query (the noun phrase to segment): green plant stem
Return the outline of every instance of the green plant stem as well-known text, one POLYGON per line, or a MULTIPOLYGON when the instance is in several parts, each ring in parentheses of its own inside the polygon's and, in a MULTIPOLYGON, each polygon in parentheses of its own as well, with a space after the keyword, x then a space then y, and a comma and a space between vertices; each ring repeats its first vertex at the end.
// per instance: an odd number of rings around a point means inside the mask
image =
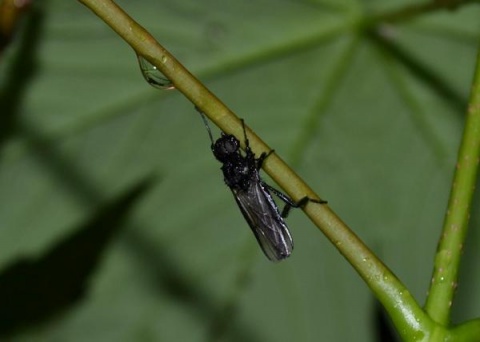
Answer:
POLYGON ((470 342, 479 341, 480 337, 480 319, 476 319, 474 320, 468 321, 460 325, 453 328, 444 340, 444 341, 449 342, 470 342))
MULTIPOLYGON (((328 238, 351 264, 372 290, 383 305, 403 338, 407 341, 429 340, 434 330, 437 334, 443 329, 435 325, 417 303, 411 294, 400 281, 336 215, 328 206, 310 203, 303 209, 312 221, 328 238)), ((158 68, 173 84, 181 92, 213 121, 222 131, 243 138, 241 122, 225 105, 206 88, 143 28, 139 25, 111 0, 78 0, 103 20, 129 44, 136 52, 158 68)), ((296 201, 306 195, 312 198, 319 198, 294 172, 276 154, 272 154, 264 163, 264 170, 289 195, 296 201)), ((262 141, 247 127, 248 134, 252 148, 258 154, 265 151, 270 151, 269 147, 262 141)))
POLYGON ((480 152, 480 52, 477 57, 477 63, 465 125, 462 141, 460 147, 446 215, 442 233, 435 258, 433 275, 429 292, 425 306, 427 313, 437 322, 446 326, 449 322, 450 311, 457 282, 460 261, 468 226, 469 214, 477 177, 480 152))

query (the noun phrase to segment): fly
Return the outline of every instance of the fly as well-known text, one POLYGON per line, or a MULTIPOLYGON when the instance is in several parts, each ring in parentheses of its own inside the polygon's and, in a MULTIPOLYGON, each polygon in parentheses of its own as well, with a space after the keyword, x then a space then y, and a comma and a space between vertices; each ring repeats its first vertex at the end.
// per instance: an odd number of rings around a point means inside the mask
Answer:
POLYGON ((268 259, 275 262, 289 257, 293 249, 293 240, 285 221, 290 209, 304 206, 309 200, 318 203, 327 203, 324 201, 320 201, 304 197, 299 202, 295 202, 286 195, 264 182, 258 174, 263 162, 273 151, 262 153, 257 159, 250 148, 243 119, 242 124, 245 142, 245 154, 240 153, 240 142, 236 137, 222 132, 220 138, 214 141, 208 122, 203 113, 200 112, 208 132, 211 142, 211 149, 216 159, 222 163, 221 167, 226 185, 230 188, 243 215, 253 232, 261 248, 268 259), (286 203, 281 213, 272 197, 271 192, 286 203))

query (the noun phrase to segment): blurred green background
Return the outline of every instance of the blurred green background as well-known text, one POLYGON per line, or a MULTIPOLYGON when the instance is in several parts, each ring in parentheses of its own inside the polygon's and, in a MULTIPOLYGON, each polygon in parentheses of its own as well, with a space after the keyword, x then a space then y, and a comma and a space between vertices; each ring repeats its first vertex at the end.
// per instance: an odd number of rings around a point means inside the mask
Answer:
MULTIPOLYGON (((154 90, 146 84, 139 71, 134 52, 99 19, 76 1, 53 0, 36 3, 0 62, 1 149, 0 161, 0 336, 7 341, 384 341, 381 311, 371 293, 347 262, 299 210, 291 213, 288 222, 295 241, 295 251, 289 260, 274 265, 264 257, 221 177, 220 165, 211 154, 207 132, 192 105, 179 92, 154 90)), ((430 13, 393 25, 383 24, 368 32, 359 30, 362 19, 409 5, 404 1, 330 1, 300 0, 220 1, 216 0, 126 1, 117 2, 149 31, 291 165, 403 281, 421 304, 430 283, 433 258, 443 219, 473 73, 480 32, 478 5, 465 5, 455 10, 430 13)), ((479 221, 478 198, 474 206, 454 310, 454 324, 480 315, 479 221)))

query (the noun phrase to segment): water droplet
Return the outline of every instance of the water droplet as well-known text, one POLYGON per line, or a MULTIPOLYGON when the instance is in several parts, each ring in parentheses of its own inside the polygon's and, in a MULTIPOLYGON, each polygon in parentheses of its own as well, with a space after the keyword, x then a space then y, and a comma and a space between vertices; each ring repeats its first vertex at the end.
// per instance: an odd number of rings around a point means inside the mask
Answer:
MULTIPOLYGON (((137 56, 140 68, 143 76, 148 83, 152 86, 159 89, 166 90, 174 89, 175 88, 172 82, 167 78, 158 70, 156 66, 153 65, 141 56, 137 56)), ((162 63, 167 63, 167 57, 163 55, 162 59, 162 63)))

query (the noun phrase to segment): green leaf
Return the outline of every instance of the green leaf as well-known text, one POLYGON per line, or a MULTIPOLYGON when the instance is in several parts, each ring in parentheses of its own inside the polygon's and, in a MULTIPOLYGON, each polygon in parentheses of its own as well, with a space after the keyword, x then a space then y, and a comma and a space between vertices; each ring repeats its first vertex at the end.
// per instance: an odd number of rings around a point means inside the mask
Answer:
MULTIPOLYGON (((192 104, 175 91, 158 91, 146 85, 139 71, 135 54, 109 27, 76 2, 54 0, 34 7, 0 67, 0 94, 2 113, 0 179, 0 281, 20 260, 39 261, 81 232, 96 217, 98 210, 118 201, 151 174, 156 176, 148 191, 127 209, 128 218, 98 256, 96 266, 83 280, 86 285, 82 296, 52 315, 25 322, 10 337, 12 341, 293 341, 380 341, 375 299, 353 269, 299 211, 287 219, 296 244, 293 257, 275 266, 264 258, 222 179, 219 165, 210 152, 208 136, 192 104)), ((468 4, 451 12, 436 12, 364 32, 361 24, 368 16, 403 6, 402 2, 370 2, 367 9, 354 2, 277 1, 235 2, 143 1, 118 3, 148 30, 284 158, 288 161, 378 255, 406 285, 421 304, 430 281, 433 256, 440 233, 474 65, 479 33, 477 7, 468 4)), ((470 230, 455 309, 455 324, 472 318, 480 312, 478 292, 480 273, 475 264, 479 230, 470 230)), ((76 278, 83 260, 74 260, 60 278, 76 278)), ((60 290, 66 285, 57 276, 46 280, 47 285, 60 290)), ((473 211, 472 227, 478 226, 479 214, 473 211)), ((86 249, 80 243, 71 249, 86 249)), ((31 289, 40 286, 33 279, 31 289)))

